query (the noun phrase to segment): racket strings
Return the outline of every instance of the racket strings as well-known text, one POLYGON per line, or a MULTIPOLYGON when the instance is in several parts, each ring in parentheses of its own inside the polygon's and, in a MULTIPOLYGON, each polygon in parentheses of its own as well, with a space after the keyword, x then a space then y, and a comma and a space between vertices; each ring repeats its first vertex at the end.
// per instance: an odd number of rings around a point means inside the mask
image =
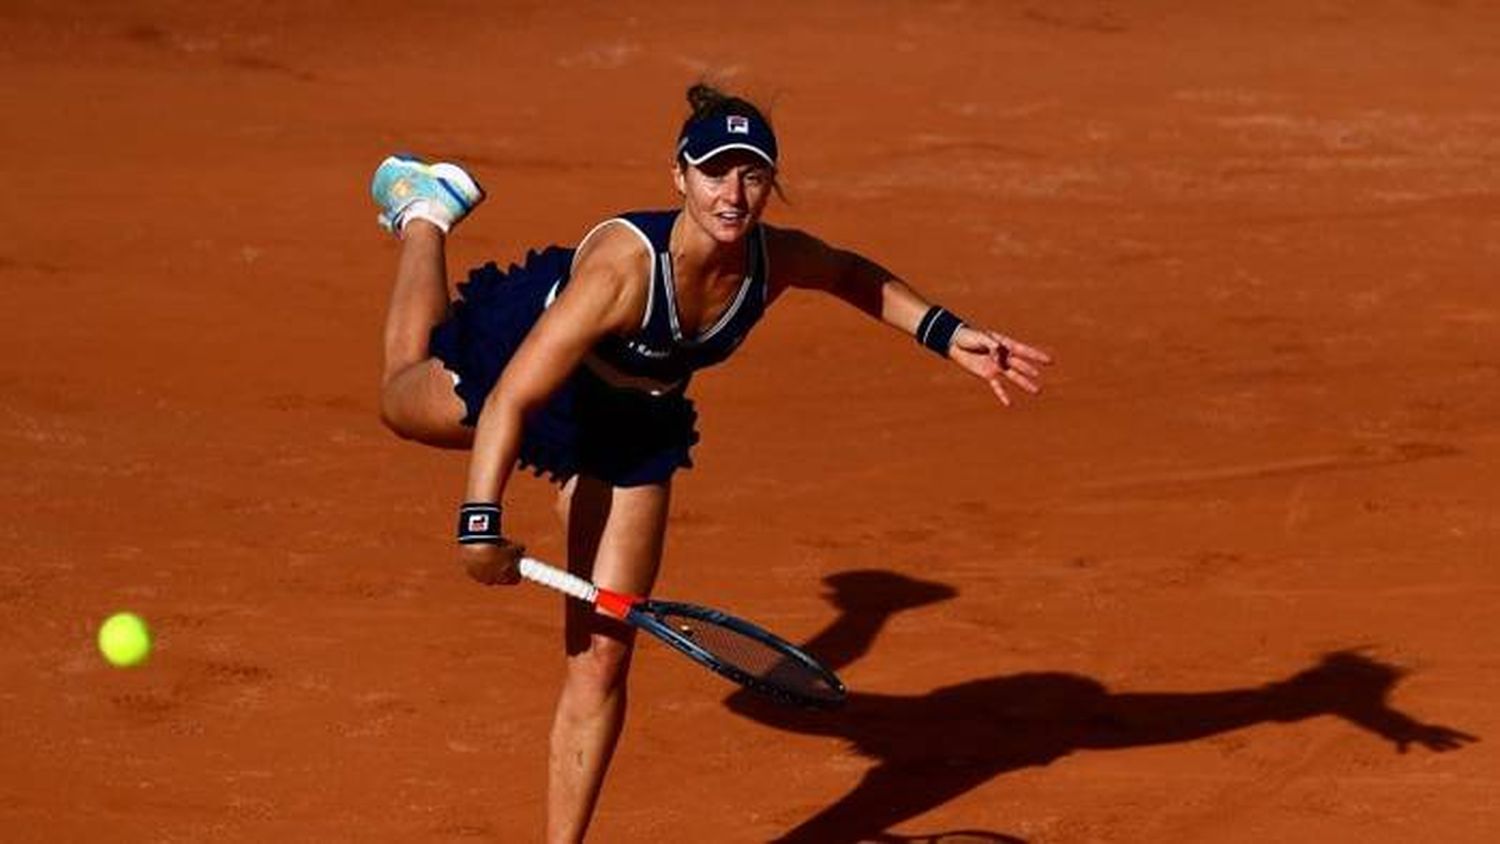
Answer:
POLYGON ((670 616, 662 619, 677 632, 724 663, 731 665, 758 680, 808 698, 833 701, 842 698, 842 691, 833 685, 824 674, 771 643, 744 632, 708 619, 670 616))

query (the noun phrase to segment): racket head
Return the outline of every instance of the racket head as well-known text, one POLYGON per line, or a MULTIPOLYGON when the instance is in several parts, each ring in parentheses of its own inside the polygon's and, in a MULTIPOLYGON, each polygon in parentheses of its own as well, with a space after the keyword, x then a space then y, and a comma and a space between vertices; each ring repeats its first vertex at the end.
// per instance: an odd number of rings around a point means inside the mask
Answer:
POLYGON ((748 621, 711 608, 676 602, 647 600, 633 605, 626 619, 716 673, 747 688, 781 702, 809 708, 830 709, 843 705, 846 694, 845 686, 833 672, 804 651, 772 633, 748 621))

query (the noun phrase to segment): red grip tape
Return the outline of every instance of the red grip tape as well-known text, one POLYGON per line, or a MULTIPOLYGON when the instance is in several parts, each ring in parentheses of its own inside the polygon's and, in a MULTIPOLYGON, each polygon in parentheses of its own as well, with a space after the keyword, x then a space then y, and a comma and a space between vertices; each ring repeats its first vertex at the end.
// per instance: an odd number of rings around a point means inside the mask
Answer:
POLYGON ((609 615, 622 620, 627 616, 631 608, 642 599, 637 597, 620 594, 600 589, 596 599, 596 607, 609 615))

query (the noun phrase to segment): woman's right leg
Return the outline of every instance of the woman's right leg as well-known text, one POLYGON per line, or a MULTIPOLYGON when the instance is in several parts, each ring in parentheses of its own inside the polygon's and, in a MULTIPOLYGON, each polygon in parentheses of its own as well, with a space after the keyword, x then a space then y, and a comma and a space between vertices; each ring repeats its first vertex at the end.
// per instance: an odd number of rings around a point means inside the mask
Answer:
MULTIPOLYGON (((567 668, 551 734, 546 840, 552 844, 580 842, 587 828, 625 719, 626 683, 634 641, 634 629, 577 601, 567 600, 565 635, 567 668)), ((630 594, 649 594, 660 564, 669 503, 669 483, 618 489, 600 480, 579 476, 572 481, 559 500, 567 530, 569 570, 606 588, 630 594)))
POLYGON ((408 221, 401 233, 401 253, 385 327, 381 409, 383 422, 398 435, 436 446, 466 448, 472 440, 472 430, 460 424, 467 410, 455 390, 451 374, 429 352, 430 331, 444 319, 448 305, 445 236, 438 227, 420 218, 408 221))

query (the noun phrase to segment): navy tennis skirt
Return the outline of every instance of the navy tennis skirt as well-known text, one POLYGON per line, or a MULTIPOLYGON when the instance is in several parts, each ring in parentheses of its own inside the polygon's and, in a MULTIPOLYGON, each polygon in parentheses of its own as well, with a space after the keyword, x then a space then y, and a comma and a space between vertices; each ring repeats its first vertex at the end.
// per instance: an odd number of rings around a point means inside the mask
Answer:
MULTIPOLYGON (((679 468, 692 466, 689 450, 698 440, 695 406, 684 394, 686 384, 662 396, 612 387, 581 366, 548 401, 525 421, 520 457, 521 465, 560 483, 580 473, 623 487, 665 482, 679 468)), ((430 352, 459 377, 455 389, 468 409, 463 424, 474 426, 486 399, 508 362, 545 309, 549 295, 559 282, 566 283, 574 250, 555 246, 527 253, 524 263, 501 272, 493 262, 470 271, 444 321, 431 331, 430 352)))

